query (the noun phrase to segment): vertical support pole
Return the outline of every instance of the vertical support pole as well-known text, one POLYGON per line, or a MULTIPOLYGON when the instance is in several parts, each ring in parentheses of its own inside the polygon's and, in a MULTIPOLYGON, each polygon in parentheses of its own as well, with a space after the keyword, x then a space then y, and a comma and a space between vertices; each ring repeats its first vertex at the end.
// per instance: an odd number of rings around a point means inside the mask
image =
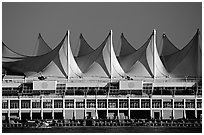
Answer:
POLYGON ((84 105, 85 103, 84 108, 84 116, 86 119, 87 109, 87 100, 86 96, 87 98, 87 93, 85 91, 85 93, 84 97, 85 95, 84 100, 84 105))
POLYGON ((163 119, 163 99, 161 99, 161 109, 162 107, 161 114, 161 119, 163 119))
POLYGON ((186 120, 186 99, 183 100, 184 104, 184 117, 186 120))
POLYGON ((76 99, 74 99, 74 107, 73 114, 73 118, 76 118, 76 99))
POLYGON ((63 101, 62 105, 63 109, 63 119, 65 119, 65 97, 64 95, 62 99, 63 101))
POLYGON ((174 111, 174 98, 172 98, 172 119, 174 119, 175 112, 174 111))
POLYGON ((128 119, 131 119, 130 115, 131 117, 130 112, 130 97, 128 97, 128 119))
POLYGON ((96 97, 96 109, 95 112, 96 110, 95 114, 96 112, 95 116, 96 114, 96 119, 98 119, 98 99, 96 97))
POLYGON ((54 99, 50 100, 53 102, 51 102, 52 104, 52 119, 54 119, 54 99))
POLYGON ((113 44, 112 39, 112 34, 113 34, 111 29, 110 33, 111 31, 110 35, 111 33, 110 38, 110 83, 112 80, 112 54, 111 56, 112 50, 112 42, 113 44))
POLYGON ((30 118, 32 121, 32 99, 30 99, 30 110, 31 108, 30 114, 30 118))
POLYGON ((155 60, 156 54, 156 31, 154 28, 153 33, 153 68, 154 80, 156 77, 156 58, 155 60))
POLYGON ((196 98, 194 104, 195 102, 195 117, 197 120, 197 100, 196 98))
POLYGON ((119 108, 120 110, 119 103, 119 99, 117 99, 118 103, 117 101, 118 106, 117 111, 117 116, 119 119, 119 108))
POLYGON ((150 114, 151 120, 153 118, 152 105, 152 98, 150 98, 150 114))
POLYGON ((106 112, 106 116, 108 119, 108 107, 109 109, 108 104, 108 97, 107 100, 107 104, 106 102, 107 106, 106 112))
POLYGON ((10 99, 8 99, 8 119, 10 122, 10 99))
POLYGON ((21 97, 19 97, 19 118, 21 121, 21 97))
POLYGON ((43 96, 41 96, 41 119, 43 119, 43 96))

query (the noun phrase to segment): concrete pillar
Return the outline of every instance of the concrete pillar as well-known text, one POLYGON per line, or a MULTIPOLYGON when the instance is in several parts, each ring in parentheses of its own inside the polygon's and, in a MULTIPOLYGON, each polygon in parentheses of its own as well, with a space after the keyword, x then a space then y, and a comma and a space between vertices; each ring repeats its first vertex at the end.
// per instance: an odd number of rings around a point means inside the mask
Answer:
POLYGON ((32 119, 32 98, 30 101, 30 109, 31 107, 30 116, 31 121, 32 119))
POLYGON ((54 99, 50 100, 52 101, 52 119, 54 119, 54 99))
POLYGON ((7 110, 8 114, 8 119, 10 122, 10 99, 7 100, 8 104, 8 112, 7 110))
POLYGON ((184 111, 183 114, 184 112, 184 117, 186 120, 186 99, 183 100, 184 104, 184 111))
POLYGON ((118 108, 117 109, 117 116, 119 119, 119 107, 120 109, 119 104, 119 99, 117 99, 118 108))
POLYGON ((19 118, 21 121, 21 98, 19 96, 19 118))
POLYGON ((128 119, 130 119, 130 97, 128 97, 128 119))
POLYGON ((65 97, 64 95, 62 101, 63 99, 63 119, 65 119, 65 97))
POLYGON ((151 120, 153 118, 152 107, 152 98, 150 98, 150 114, 151 120))
POLYGON ((30 114, 30 118, 32 121, 32 110, 31 108, 30 114))
POLYGON ((197 99, 195 99, 195 118, 197 118, 197 99))
POLYGON ((10 99, 7 100, 8 104, 8 108, 10 111, 10 99))
POLYGON ((143 108, 141 106, 141 97, 139 100, 139 108, 143 108))
POLYGON ((163 119, 163 99, 161 99, 161 107, 162 105, 161 109, 162 107, 161 114, 161 119, 163 119))
POLYGON ((107 99, 107 105, 106 114, 107 119, 108 117, 108 97, 107 99))
POLYGON ((173 118, 171 119, 174 119, 174 114, 175 116, 174 112, 175 114, 174 109, 174 99, 172 99, 172 116, 173 118))
POLYGON ((87 109, 87 99, 85 95, 84 101, 84 105, 85 103, 84 108, 84 114, 85 112, 84 116, 86 119, 87 109))
POLYGON ((96 97, 96 111, 95 109, 96 115, 96 119, 98 119, 98 110, 97 112, 98 108, 98 99, 96 97))
POLYGON ((76 99, 74 99, 74 108, 73 113, 74 113, 73 117, 76 118, 76 99))
POLYGON ((43 96, 41 96, 41 119, 43 119, 43 96))

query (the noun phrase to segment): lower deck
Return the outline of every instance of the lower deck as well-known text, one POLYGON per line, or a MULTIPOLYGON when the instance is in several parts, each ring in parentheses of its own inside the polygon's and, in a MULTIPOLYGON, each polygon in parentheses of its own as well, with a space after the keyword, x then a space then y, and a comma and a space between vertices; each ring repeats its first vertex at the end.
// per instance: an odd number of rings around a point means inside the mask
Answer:
POLYGON ((124 96, 119 97, 111 96, 49 96, 27 97, 21 96, 23 97, 3 97, 2 114, 2 119, 9 119, 17 117, 22 120, 29 119, 91 119, 153 119, 179 119, 183 118, 190 119, 202 119, 202 97, 192 96, 153 96, 148 98, 124 96))

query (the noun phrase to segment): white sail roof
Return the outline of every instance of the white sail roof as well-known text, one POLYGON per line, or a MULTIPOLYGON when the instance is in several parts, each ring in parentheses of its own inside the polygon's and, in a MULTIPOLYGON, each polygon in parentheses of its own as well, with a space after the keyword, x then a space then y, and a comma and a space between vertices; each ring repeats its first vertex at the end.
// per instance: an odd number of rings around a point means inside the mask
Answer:
POLYGON ((90 47, 87 43, 88 42, 84 42, 84 38, 82 41, 86 44, 81 44, 79 52, 82 52, 82 48, 86 50, 88 49, 90 53, 86 54, 87 55, 82 55, 82 53, 78 53, 81 54, 77 57, 76 58, 78 65, 83 73, 83 77, 104 77, 108 78, 109 77, 113 78, 115 77, 119 77, 121 78, 125 74, 117 60, 113 47, 112 42, 112 30, 104 41, 97 49, 93 50, 90 47))
POLYGON ((144 45, 134 52, 128 55, 120 56, 118 57, 121 65, 123 69, 127 74, 129 76, 133 78, 142 77, 153 77, 157 78, 169 76, 161 61, 156 48, 156 31, 154 30, 152 34, 148 40, 146 41, 144 45))

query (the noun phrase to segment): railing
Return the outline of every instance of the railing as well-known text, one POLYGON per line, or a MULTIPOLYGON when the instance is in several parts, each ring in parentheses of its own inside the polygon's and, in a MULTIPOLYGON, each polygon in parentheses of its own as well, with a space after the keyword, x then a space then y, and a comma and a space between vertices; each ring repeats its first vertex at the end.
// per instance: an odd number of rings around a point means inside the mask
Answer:
MULTIPOLYGON (((135 81, 150 82, 195 82, 199 80, 202 80, 202 78, 154 78, 156 79, 150 78, 136 78, 132 79, 135 81)), ((108 78, 101 78, 97 77, 99 78, 90 78, 82 79, 84 78, 78 79, 72 79, 66 80, 68 79, 63 79, 57 78, 49 79, 49 81, 57 81, 58 83, 62 82, 64 83, 68 82, 75 83, 87 83, 87 82, 91 83, 91 82, 95 83, 99 82, 97 83, 109 83, 110 81, 110 79, 108 78)), ((35 81, 39 81, 39 79, 32 79, 28 78, 24 79, 17 79, 13 78, 9 79, 5 78, 7 79, 2 79, 2 82, 5 83, 12 83, 10 82, 18 83, 31 82, 35 81)), ((112 82, 124 81, 127 79, 112 79, 111 83, 112 82)))

